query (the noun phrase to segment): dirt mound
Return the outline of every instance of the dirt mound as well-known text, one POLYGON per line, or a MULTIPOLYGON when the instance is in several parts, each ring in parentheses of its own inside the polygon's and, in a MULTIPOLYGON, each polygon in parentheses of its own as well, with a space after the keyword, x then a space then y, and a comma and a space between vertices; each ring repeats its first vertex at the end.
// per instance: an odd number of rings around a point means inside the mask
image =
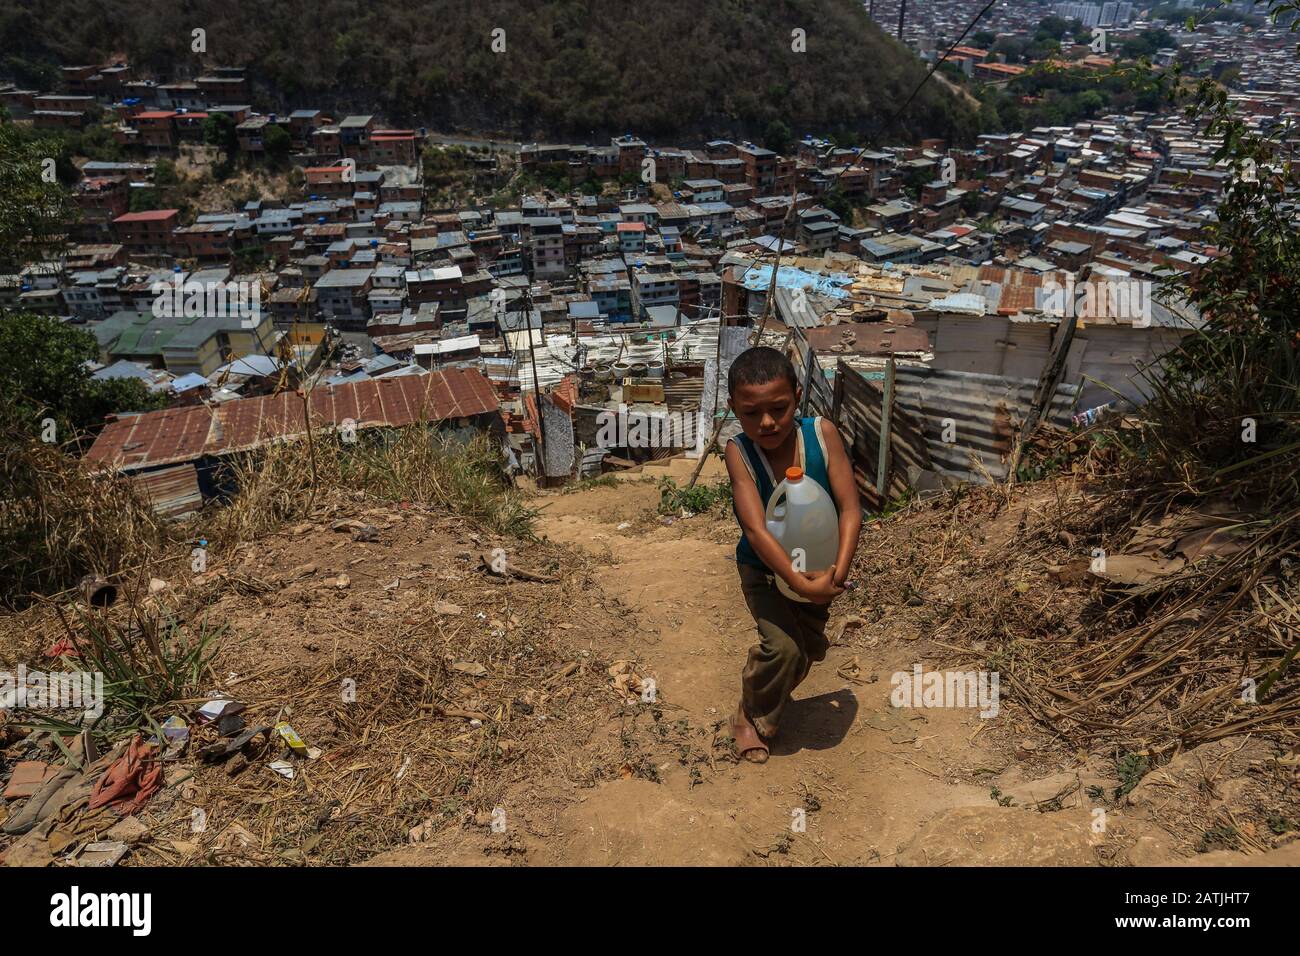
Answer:
MULTIPOLYGON (((166 767, 168 784, 140 816, 152 835, 150 862, 285 863, 349 864, 413 840, 434 841, 443 831, 492 825, 492 812, 540 782, 586 786, 624 765, 622 747, 592 730, 602 726, 605 707, 623 705, 611 691, 600 649, 607 634, 627 625, 627 615, 592 591, 588 558, 558 545, 487 537, 466 523, 422 508, 363 508, 342 504, 323 509, 312 520, 213 557, 202 574, 175 572, 151 601, 183 620, 203 622, 218 637, 202 686, 246 706, 239 718, 250 729, 288 721, 312 752, 308 759, 284 752, 273 733, 259 736, 243 751, 211 764, 195 757, 198 750, 226 738, 194 724, 188 706, 176 708, 192 724, 189 754, 166 767)), ((36 660, 60 635, 56 616, 31 614, 22 640, 6 642, 7 657, 36 660)), ((16 758, 30 743, 24 736, 11 749, 16 758)))

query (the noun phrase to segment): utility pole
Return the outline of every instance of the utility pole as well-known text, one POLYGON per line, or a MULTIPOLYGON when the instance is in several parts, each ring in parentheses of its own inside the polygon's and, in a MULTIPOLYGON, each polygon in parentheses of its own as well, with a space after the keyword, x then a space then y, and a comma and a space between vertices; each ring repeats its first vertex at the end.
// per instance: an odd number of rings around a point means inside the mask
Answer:
MULTIPOLYGON (((722 330, 724 326, 723 309, 718 308, 718 336, 715 354, 715 382, 713 404, 713 413, 715 417, 715 421, 709 441, 702 449, 699 458, 686 487, 689 491, 694 487, 711 450, 715 445, 727 416, 723 414, 720 418, 717 414, 717 402, 721 375, 720 358, 722 330)), ((705 424, 701 421, 697 423, 697 428, 702 428, 705 424)))
MULTIPOLYGON (((532 304, 531 285, 525 293, 525 317, 524 326, 528 338, 530 362, 534 388, 534 394, 538 426, 538 449, 536 457, 538 465, 539 475, 543 480, 546 476, 545 465, 545 437, 544 414, 540 385, 535 362, 535 350, 531 324, 532 304)), ((544 325, 538 333, 544 335, 544 325)))
POLYGON ((899 16, 897 37, 900 42, 903 40, 903 34, 904 24, 907 2, 907 0, 900 0, 899 16))

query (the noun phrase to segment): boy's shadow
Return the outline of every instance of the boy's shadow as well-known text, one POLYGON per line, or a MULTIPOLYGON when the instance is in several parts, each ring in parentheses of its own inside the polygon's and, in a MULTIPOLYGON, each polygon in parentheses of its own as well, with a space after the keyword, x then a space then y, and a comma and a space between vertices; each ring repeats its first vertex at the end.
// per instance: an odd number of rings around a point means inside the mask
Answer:
POLYGON ((786 707, 779 735, 773 742, 771 753, 775 756, 793 755, 803 749, 816 750, 829 749, 841 743, 856 719, 858 701, 849 688, 842 688, 835 691, 801 699, 793 699, 786 707), (830 705, 832 701, 838 702, 838 707, 830 705))

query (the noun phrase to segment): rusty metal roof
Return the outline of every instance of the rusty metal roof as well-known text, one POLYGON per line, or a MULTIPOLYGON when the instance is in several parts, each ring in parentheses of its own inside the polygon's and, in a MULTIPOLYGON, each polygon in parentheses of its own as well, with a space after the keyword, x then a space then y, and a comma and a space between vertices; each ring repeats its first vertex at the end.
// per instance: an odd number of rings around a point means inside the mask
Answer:
POLYGON ((164 518, 178 518, 197 511, 202 507, 203 499, 198 482, 196 467, 192 464, 188 463, 135 475, 131 479, 146 498, 155 512, 164 518))
POLYGON ((998 307, 999 312, 1012 315, 1030 311, 1036 308, 1036 287, 1026 284, 1024 285, 1010 285, 1003 287, 998 307))
POLYGON ((850 355, 887 355, 896 352, 926 352, 930 346, 928 333, 918 328, 881 322, 863 323, 854 322, 802 330, 807 340, 819 353, 840 353, 850 355), (847 338, 846 333, 852 333, 852 338, 847 338))
MULTIPOLYGON (((200 405, 121 417, 103 429, 85 458, 91 464, 124 472, 196 460, 204 456, 228 454, 248 450, 273 439, 300 437, 306 433, 302 399, 293 391, 275 395, 231 401, 216 407, 200 405)), ((436 421, 496 412, 500 402, 490 383, 478 369, 455 368, 421 375, 391 377, 313 388, 310 397, 312 427, 329 428, 351 419, 358 429, 405 426, 420 421, 436 421)))

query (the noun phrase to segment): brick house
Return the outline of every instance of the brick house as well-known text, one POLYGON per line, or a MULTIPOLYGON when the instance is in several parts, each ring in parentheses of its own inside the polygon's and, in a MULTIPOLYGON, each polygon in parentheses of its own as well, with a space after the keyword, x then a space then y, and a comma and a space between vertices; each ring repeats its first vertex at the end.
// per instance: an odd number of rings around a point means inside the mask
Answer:
POLYGON ((179 209, 162 209, 123 214, 112 220, 113 233, 117 241, 127 248, 128 253, 152 255, 168 254, 172 248, 172 234, 179 222, 179 209))

